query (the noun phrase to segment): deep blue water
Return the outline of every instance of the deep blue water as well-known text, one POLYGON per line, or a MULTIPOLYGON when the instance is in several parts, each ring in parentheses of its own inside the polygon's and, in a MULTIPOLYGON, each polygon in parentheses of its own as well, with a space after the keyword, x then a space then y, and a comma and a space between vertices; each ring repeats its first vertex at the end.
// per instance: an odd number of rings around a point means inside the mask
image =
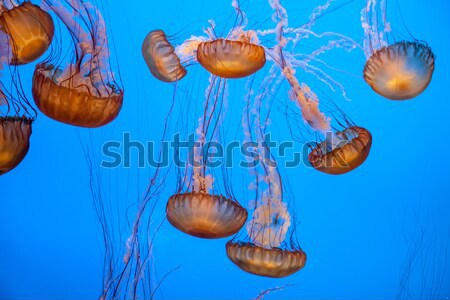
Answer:
MULTIPOLYGON (((164 274, 180 266, 165 279, 156 295, 157 299, 254 299, 261 291, 278 286, 289 285, 284 290, 268 295, 266 299, 395 299, 403 289, 405 299, 448 299, 450 295, 450 201, 449 114, 450 26, 450 2, 446 0, 399 0, 389 2, 389 17, 394 29, 408 37, 408 31, 431 46, 437 57, 433 80, 425 92, 411 101, 397 102, 384 99, 373 92, 359 76, 365 61, 364 55, 357 51, 327 56, 327 62, 345 69, 349 74, 337 72, 336 77, 346 87, 351 101, 344 100, 339 93, 324 92, 359 124, 371 130, 374 143, 368 160, 354 172, 340 176, 329 176, 302 166, 286 171, 295 199, 295 210, 300 221, 297 230, 298 240, 309 257, 305 268, 292 276, 281 279, 269 279, 244 273, 227 259, 224 247, 227 239, 203 240, 184 235, 165 222, 154 241, 152 255, 155 271, 154 283, 159 282, 164 274), (410 262, 411 268, 403 271, 410 262), (420 253, 412 258, 414 251, 420 253)), ((204 1, 124 1, 110 0, 100 5, 113 37, 113 59, 117 59, 126 96, 121 114, 112 124, 97 130, 76 129, 40 115, 34 125, 30 152, 21 165, 0 179, 0 299, 96 299, 102 289, 103 247, 100 225, 96 217, 89 187, 89 174, 82 146, 89 145, 91 158, 102 159, 101 145, 108 140, 120 140, 124 132, 130 132, 133 139, 143 141, 160 140, 166 114, 173 96, 174 86, 160 82, 152 77, 141 55, 141 44, 148 31, 159 28, 174 34, 174 41, 179 42, 193 34, 200 34, 209 19, 225 21, 235 16, 228 0, 204 1)), ((134 209, 152 173, 151 168, 138 169, 135 157, 131 168, 102 170, 104 199, 109 205, 110 220, 116 229, 117 240, 113 246, 121 249, 129 231, 129 224, 134 218, 134 209)), ((364 2, 360 0, 349 3, 317 21, 316 31, 337 31, 361 42, 360 10, 364 2)), ((252 27, 270 25, 271 9, 266 1, 242 1, 252 27)), ((182 92, 197 97, 207 85, 207 76, 195 65, 185 86, 181 81, 177 98, 183 101, 182 92)), ((285 1, 292 25, 302 25, 319 1, 292 1, 285 1)), ((171 177, 165 184, 165 191, 154 214, 155 224, 163 218, 165 201, 175 188, 171 177)), ((229 92, 230 112, 241 100, 245 81, 232 85, 229 92)), ((20 67, 24 89, 30 91, 33 65, 20 67)), ((285 139, 286 131, 280 117, 273 116, 276 129, 285 139)), ((242 191, 247 188, 237 176, 233 181, 235 191, 242 191)), ((184 114, 179 105, 173 114, 184 114)), ((321 85, 310 78, 312 87, 321 85)), ((170 129, 179 124, 168 124, 170 129)), ((229 122, 223 126, 235 126, 229 122)))

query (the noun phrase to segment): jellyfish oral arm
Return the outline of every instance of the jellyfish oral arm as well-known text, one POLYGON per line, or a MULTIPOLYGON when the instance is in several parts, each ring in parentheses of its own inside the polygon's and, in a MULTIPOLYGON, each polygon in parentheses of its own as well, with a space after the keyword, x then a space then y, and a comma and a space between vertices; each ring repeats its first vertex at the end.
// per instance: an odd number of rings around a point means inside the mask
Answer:
POLYGON ((375 51, 383 47, 387 46, 385 34, 391 31, 391 27, 389 22, 387 22, 386 13, 386 0, 366 0, 366 5, 361 11, 361 21, 362 27, 364 31, 364 49, 366 57, 370 57, 375 51), (381 13, 381 22, 383 26, 380 31, 379 18, 379 13, 381 13))
POLYGON ((56 79, 61 83, 74 81, 75 85, 84 85, 89 87, 92 94, 100 93, 99 97, 111 94, 113 91, 112 87, 105 83, 105 81, 113 81, 114 75, 110 69, 109 61, 110 55, 107 40, 106 26, 103 17, 97 8, 88 3, 83 3, 83 8, 79 1, 71 1, 70 10, 63 6, 59 0, 55 0, 49 7, 53 10, 66 26, 77 42, 75 46, 77 60, 74 64, 66 66, 63 71, 56 79), (77 18, 91 22, 94 29, 88 33, 81 25, 76 22, 77 18), (89 76, 84 75, 89 73, 89 76))
POLYGON ((291 86, 290 98, 297 103, 301 110, 303 119, 315 130, 322 132, 330 130, 330 120, 320 111, 319 107, 318 99, 309 99, 302 89, 295 75, 295 70, 292 65, 291 61, 287 60, 288 56, 284 56, 283 50, 288 41, 284 35, 284 29, 288 24, 288 16, 286 11, 279 0, 270 1, 270 3, 275 12, 272 19, 276 22, 276 29, 272 32, 276 32, 276 39, 277 43, 274 49, 271 53, 274 61, 281 69, 283 75, 291 86))

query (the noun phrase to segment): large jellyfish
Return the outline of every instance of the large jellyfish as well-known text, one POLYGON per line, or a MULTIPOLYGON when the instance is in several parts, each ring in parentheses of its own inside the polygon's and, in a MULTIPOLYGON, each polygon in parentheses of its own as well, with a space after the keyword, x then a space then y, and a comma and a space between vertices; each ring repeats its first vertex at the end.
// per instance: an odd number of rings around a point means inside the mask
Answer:
POLYGON ((63 1, 64 5, 58 1, 47 1, 51 9, 67 27, 75 43, 74 62, 63 67, 56 66, 50 62, 45 62, 37 65, 33 77, 33 97, 38 108, 47 116, 58 121, 76 126, 93 128, 105 125, 114 120, 120 112, 123 101, 123 91, 115 80, 109 63, 110 59, 105 23, 102 16, 95 6, 80 0, 63 1))
POLYGON ((211 75, 210 84, 205 93, 204 114, 199 118, 199 122, 196 132, 197 140, 193 150, 193 166, 186 166, 185 174, 179 179, 179 187, 175 195, 170 198, 167 204, 166 213, 169 222, 178 229, 193 236, 204 238, 221 238, 232 235, 239 231, 247 219, 247 211, 239 204, 230 191, 231 187, 227 186, 225 174, 220 179, 224 181, 226 196, 217 192, 219 184, 213 180, 218 177, 208 173, 208 162, 207 144, 218 140, 218 128, 225 112, 225 106, 227 85, 226 80, 211 75))
POLYGON ((393 100, 406 100, 414 98, 423 92, 428 86, 431 80, 434 71, 435 57, 431 49, 427 44, 417 41, 402 41, 390 43, 387 38, 387 34, 391 32, 391 27, 386 16, 386 8, 387 0, 366 0, 366 4, 361 13, 361 19, 365 37, 364 42, 364 48, 367 59, 364 69, 363 74, 365 80, 374 91, 384 97, 393 100))
POLYGON ((0 2, 0 31, 2 31, 7 35, 9 48, 8 54, 9 58, 9 63, 13 65, 20 65, 29 63, 34 61, 43 55, 49 47, 52 41, 54 33, 54 26, 52 18, 48 13, 38 6, 28 1, 24 1, 21 5, 12 0, 4 0, 0 2))

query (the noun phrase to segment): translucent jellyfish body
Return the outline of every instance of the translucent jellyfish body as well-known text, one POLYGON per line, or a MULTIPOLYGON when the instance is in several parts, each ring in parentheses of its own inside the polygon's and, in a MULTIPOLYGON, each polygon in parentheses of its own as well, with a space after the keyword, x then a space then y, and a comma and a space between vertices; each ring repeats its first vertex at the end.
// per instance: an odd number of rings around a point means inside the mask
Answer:
POLYGON ((317 147, 312 150, 308 157, 309 161, 314 168, 322 172, 335 175, 343 174, 351 171, 355 169, 363 163, 369 155, 372 143, 372 134, 367 130, 358 126, 354 126, 337 133, 335 137, 338 141, 332 146, 329 141, 325 141, 317 145, 317 147))
POLYGON ((29 148, 29 141, 32 131, 32 126, 31 128, 32 121, 31 119, 15 117, 0 117, 0 176, 10 171, 20 164, 28 152, 29 148))
MULTIPOLYGON (((89 85, 89 78, 85 78, 86 84, 75 82, 72 78, 60 81, 59 75, 62 71, 50 65, 40 64, 36 68, 33 78, 32 95, 39 110, 52 119, 68 124, 76 126, 92 128, 99 127, 108 124, 116 118, 120 111, 123 101, 123 91, 116 87, 110 84, 106 90, 104 86, 97 89, 89 85)), ((80 74, 75 75, 80 77, 80 74)))
POLYGON ((224 78, 240 78, 248 76, 259 70, 265 65, 266 59, 264 47, 247 42, 222 39, 218 39, 213 41, 203 42, 198 45, 197 54, 197 60, 202 66, 212 74, 224 78))
POLYGON ((14 65, 19 65, 29 63, 37 59, 44 54, 50 45, 54 34, 54 24, 50 15, 38 6, 25 1, 24 3, 11 9, 0 12, 0 29, 4 31, 9 38, 12 56, 10 63, 14 65))
POLYGON ((238 267, 245 271, 256 275, 277 278, 289 276, 303 268, 306 262, 306 254, 301 250, 290 251, 277 248, 268 249, 251 243, 237 243, 230 240, 226 245, 227 254, 230 260, 234 262, 238 267))
POLYGON ((433 75, 435 58, 431 48, 423 44, 414 42, 400 42, 395 44, 382 48, 373 53, 366 63, 363 74, 365 80, 372 88, 377 93, 384 97, 394 100, 405 100, 413 98, 419 95, 428 87, 433 75))
POLYGON ((166 214, 169 221, 174 227, 188 234, 196 237, 213 239, 226 237, 234 234, 239 231, 246 221, 248 216, 247 211, 237 202, 222 196, 209 194, 201 192, 189 192, 191 193, 178 194, 171 197, 167 203, 166 214))
POLYGON ((154 30, 147 35, 142 46, 142 53, 145 60, 152 75, 158 79, 165 82, 174 82, 183 78, 187 72, 185 68, 180 64, 180 59, 175 52, 174 48, 167 39, 165 33, 161 30, 154 30))

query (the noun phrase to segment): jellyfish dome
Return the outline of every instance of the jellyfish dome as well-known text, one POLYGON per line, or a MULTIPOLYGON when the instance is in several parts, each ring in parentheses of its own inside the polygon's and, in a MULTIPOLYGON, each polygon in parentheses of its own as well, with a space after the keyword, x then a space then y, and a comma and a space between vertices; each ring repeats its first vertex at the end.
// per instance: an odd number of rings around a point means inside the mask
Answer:
POLYGON ((16 117, 0 117, 0 176, 10 171, 20 164, 28 152, 29 148, 29 142, 32 131, 32 119, 16 117))
POLYGON ((430 47, 424 44, 415 42, 401 42, 382 48, 373 53, 366 63, 363 73, 365 81, 371 86, 374 91, 382 96, 392 100, 407 100, 415 97, 422 93, 428 86, 432 78, 434 70, 435 57, 430 47))
POLYGON ((268 249, 251 243, 241 243, 232 241, 228 241, 226 245, 227 256, 240 268, 245 271, 256 275, 275 278, 279 278, 289 276, 302 269, 306 262, 306 254, 301 250, 292 251, 275 248, 268 249))
POLYGON ((152 75, 163 82, 174 82, 182 79, 187 73, 186 69, 181 64, 180 59, 175 52, 174 48, 167 39, 166 34, 161 30, 154 30, 147 35, 143 43, 142 52, 144 58, 152 75))
POLYGON ((61 75, 63 71, 60 69, 44 63, 36 66, 35 72, 33 78, 32 93, 36 104, 40 111, 52 119, 68 124, 81 127, 94 128, 108 124, 117 117, 121 109, 123 101, 123 91, 112 85, 105 89, 100 90, 89 85, 90 77, 80 78, 79 82, 74 80, 75 77, 69 79, 61 75), (89 84, 82 84, 85 80, 89 84))
POLYGON ((213 195, 202 192, 188 192, 190 193, 177 194, 171 197, 167 203, 166 214, 169 221, 174 227, 188 234, 196 237, 212 239, 226 237, 234 234, 240 230, 247 220, 248 214, 246 210, 238 202, 220 195, 213 195))
POLYGON ((337 175, 349 172, 360 166, 366 159, 369 155, 372 143, 372 135, 368 130, 357 126, 353 126, 335 134, 334 138, 337 140, 332 143, 325 141, 317 145, 309 154, 308 159, 312 166, 319 171, 329 174, 337 175))
POLYGON ((222 39, 218 39, 216 40, 203 42, 198 45, 197 54, 197 60, 204 68, 214 75, 224 78, 240 78, 248 76, 258 71, 265 65, 266 61, 265 51, 263 47, 246 41, 222 39))
POLYGON ((0 7, 0 30, 4 31, 8 36, 11 49, 11 56, 10 63, 13 65, 20 65, 29 63, 36 60, 44 54, 50 45, 52 41, 54 33, 54 24, 50 15, 38 6, 29 2, 25 2, 18 6, 14 6, 10 9, 5 9, 5 7, 0 7))

